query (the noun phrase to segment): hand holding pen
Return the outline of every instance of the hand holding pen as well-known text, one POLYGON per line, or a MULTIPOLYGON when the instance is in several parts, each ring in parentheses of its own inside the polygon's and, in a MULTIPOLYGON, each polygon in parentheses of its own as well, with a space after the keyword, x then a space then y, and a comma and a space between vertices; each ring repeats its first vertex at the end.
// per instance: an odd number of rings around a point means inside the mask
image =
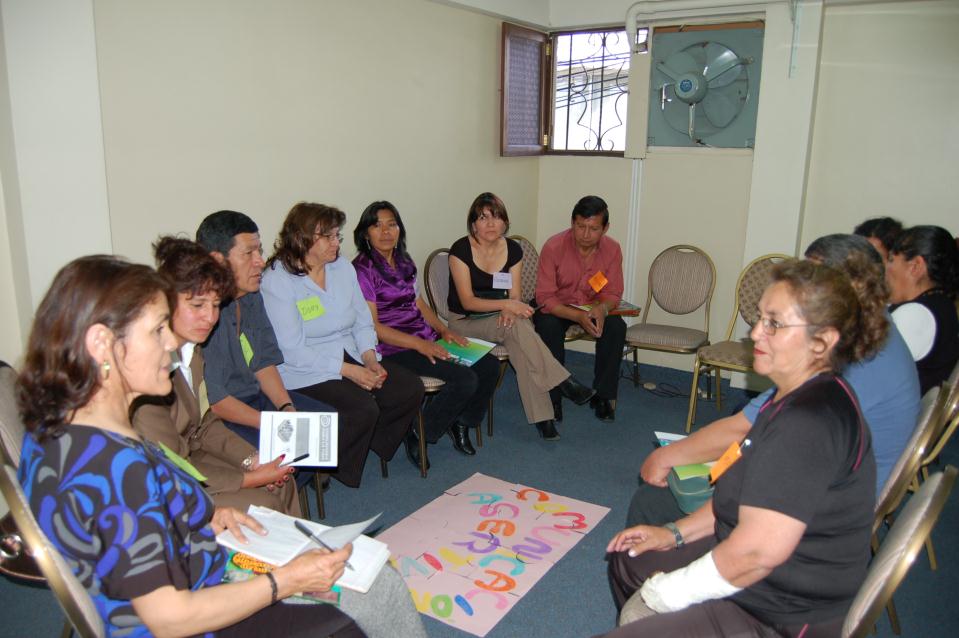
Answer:
MULTIPOLYGON (((297 529, 315 543, 321 547, 331 552, 338 551, 325 542, 309 527, 300 520, 295 520, 294 524, 297 529)), ((352 571, 355 570, 354 569, 347 559, 345 562, 346 567, 352 571)))

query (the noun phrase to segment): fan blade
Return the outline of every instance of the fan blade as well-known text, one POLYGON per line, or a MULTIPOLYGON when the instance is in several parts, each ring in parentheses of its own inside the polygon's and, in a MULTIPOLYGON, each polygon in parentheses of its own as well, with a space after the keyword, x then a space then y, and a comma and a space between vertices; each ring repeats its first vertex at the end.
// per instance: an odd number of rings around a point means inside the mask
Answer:
POLYGON ((710 88, 718 87, 727 85, 739 77, 742 72, 742 66, 748 62, 724 45, 711 41, 706 48, 707 58, 707 63, 705 75, 710 88))
MULTIPOLYGON (((735 56, 732 60, 728 60, 719 65, 711 65, 707 68, 706 79, 710 84, 710 86, 714 86, 713 81, 718 79, 725 74, 735 68, 744 65, 744 60, 735 56)), ((735 79, 735 76, 725 83, 727 84, 735 79)), ((716 86, 722 86, 717 81, 716 86)))
POLYGON ((696 103, 690 104, 689 111, 688 131, 688 135, 691 141, 695 142, 696 140, 694 136, 695 134, 695 115, 696 103))
POLYGON ((660 62, 676 75, 680 75, 691 72, 700 72, 702 68, 702 64, 695 59, 688 51, 684 50, 675 52, 665 58, 660 62))
POLYGON ((718 128, 723 128, 729 125, 741 111, 742 107, 740 103, 721 91, 711 91, 702 104, 704 114, 709 123, 718 128))
POLYGON ((683 74, 672 70, 663 62, 659 62, 656 66, 657 69, 675 82, 683 74))

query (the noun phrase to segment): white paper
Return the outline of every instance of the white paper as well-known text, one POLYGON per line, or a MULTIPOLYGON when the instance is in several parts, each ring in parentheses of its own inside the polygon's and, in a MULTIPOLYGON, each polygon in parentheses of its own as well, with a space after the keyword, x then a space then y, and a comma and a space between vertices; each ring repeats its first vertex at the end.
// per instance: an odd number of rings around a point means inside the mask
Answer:
POLYGON ((334 412, 286 412, 264 411, 261 414, 259 448, 260 462, 267 463, 284 454, 283 465, 291 465, 297 467, 335 467, 338 463, 338 414, 334 412))

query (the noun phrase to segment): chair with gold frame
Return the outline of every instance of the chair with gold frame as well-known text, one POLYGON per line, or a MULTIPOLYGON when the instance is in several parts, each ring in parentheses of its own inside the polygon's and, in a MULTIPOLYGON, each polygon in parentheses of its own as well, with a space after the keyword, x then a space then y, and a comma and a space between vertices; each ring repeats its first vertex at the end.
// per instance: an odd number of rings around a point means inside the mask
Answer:
POLYGON ((93 602, 66 562, 42 531, 30 509, 24 493, 17 479, 17 470, 11 465, 4 462, 0 476, 0 490, 9 507, 24 543, 36 562, 67 618, 61 637, 68 638, 74 631, 83 638, 99 638, 106 635, 105 628, 93 602))
POLYGON ((748 337, 737 341, 732 340, 733 332, 739 317, 751 328, 759 319, 757 304, 770 280, 772 268, 777 264, 792 257, 784 254, 767 254, 752 260, 743 270, 737 280, 733 312, 723 341, 698 348, 695 359, 686 426, 688 434, 695 419, 698 395, 698 386, 699 376, 702 370, 708 375, 710 370, 715 371, 715 380, 717 408, 721 410, 721 379, 720 370, 724 369, 732 371, 751 372, 753 363, 752 342, 748 337))
POLYGON ((640 323, 630 326, 626 333, 626 345, 632 352, 634 385, 638 385, 639 375, 638 350, 642 349, 681 354, 695 354, 701 347, 709 344, 709 328, 710 306, 716 280, 716 268, 710 256, 699 248, 691 245, 674 245, 664 250, 653 260, 648 273, 648 291, 640 323), (647 322, 653 300, 659 308, 671 315, 688 315, 705 306, 703 330, 647 322))

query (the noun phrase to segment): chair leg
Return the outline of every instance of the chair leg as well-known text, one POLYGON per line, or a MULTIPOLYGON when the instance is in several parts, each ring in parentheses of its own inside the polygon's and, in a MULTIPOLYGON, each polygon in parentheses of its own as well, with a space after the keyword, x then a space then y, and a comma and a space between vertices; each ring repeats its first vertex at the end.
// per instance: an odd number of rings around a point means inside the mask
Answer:
POLYGON ((301 514, 304 519, 311 519, 307 489, 305 485, 303 488, 297 488, 299 503, 301 510, 301 514))
MULTIPOLYGON (((483 432, 482 423, 479 423, 475 429, 476 431, 476 435, 477 447, 483 447, 483 432)), ((488 419, 491 420, 492 418, 492 400, 490 400, 488 408, 488 419)))
POLYGON ((690 432, 692 424, 695 418, 698 393, 698 379, 700 371, 700 361, 697 356, 694 365, 693 378, 690 393, 690 400, 685 430, 687 434, 690 432))
MULTIPOLYGON (((498 379, 494 389, 499 389, 505 376, 506 368, 509 362, 505 361, 501 361, 498 379)), ((488 412, 488 435, 491 439, 493 436, 493 400, 491 396, 490 403, 490 408, 488 412)), ((494 397, 495 395, 495 390, 494 391, 494 397)))
POLYGON ((720 370, 717 366, 714 370, 715 371, 716 401, 717 411, 721 412, 722 408, 721 389, 721 385, 722 379, 720 370))
POLYGON ((388 465, 386 460, 380 459, 380 463, 382 476, 384 478, 388 478, 389 475, 388 470, 388 465))
POLYGON ((61 631, 60 638, 71 638, 74 633, 74 629, 72 625, 69 620, 66 620, 61 631))
POLYGON ((890 598, 886 606, 886 610, 893 633, 898 636, 901 635, 901 628, 893 598, 890 598))
POLYGON ((321 520, 325 519, 325 514, 324 491, 323 483, 326 477, 326 475, 320 472, 314 472, 314 488, 316 491, 316 504, 318 512, 318 518, 321 520))
POLYGON ((638 388, 639 384, 639 377, 638 354, 638 348, 634 348, 632 353, 633 363, 633 370, 632 379, 634 386, 634 388, 638 388))
POLYGON ((423 412, 422 407, 418 412, 418 434, 419 442, 420 464, 420 471, 422 479, 427 477, 427 456, 423 412))

